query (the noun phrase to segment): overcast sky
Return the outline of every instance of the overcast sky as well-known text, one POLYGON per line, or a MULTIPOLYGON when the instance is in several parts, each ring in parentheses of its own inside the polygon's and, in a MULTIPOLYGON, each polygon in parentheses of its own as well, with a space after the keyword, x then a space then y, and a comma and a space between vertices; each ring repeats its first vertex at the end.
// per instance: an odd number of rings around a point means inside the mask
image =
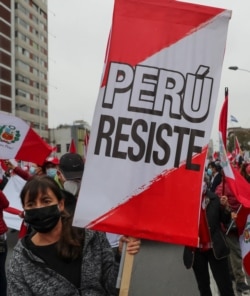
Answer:
MULTIPOLYGON (((53 128, 61 124, 72 124, 74 120, 86 120, 91 126, 96 101, 98 95, 107 40, 112 20, 114 0, 48 0, 49 31, 49 127, 53 128)), ((219 115, 224 96, 224 88, 229 87, 229 115, 235 116, 239 122, 233 124, 228 121, 228 126, 235 126, 250 127, 250 23, 249 13, 250 9, 250 0, 188 0, 187 2, 225 8, 232 10, 232 17, 229 23, 228 35, 220 88, 212 136, 215 142, 217 141, 217 130, 219 115), (228 70, 228 66, 237 66, 248 71, 236 71, 228 70)))

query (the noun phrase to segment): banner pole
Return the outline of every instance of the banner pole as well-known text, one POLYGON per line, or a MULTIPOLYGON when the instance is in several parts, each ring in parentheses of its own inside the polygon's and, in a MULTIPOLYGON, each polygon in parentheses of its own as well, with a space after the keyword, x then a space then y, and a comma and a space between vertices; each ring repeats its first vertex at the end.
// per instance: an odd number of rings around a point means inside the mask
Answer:
POLYGON ((120 290, 119 296, 128 296, 130 283, 132 271, 134 258, 134 255, 128 254, 126 251, 125 253, 125 258, 123 270, 122 275, 121 285, 120 290))
POLYGON ((120 262, 118 275, 117 277, 116 288, 119 289, 120 289, 121 285, 122 275, 124 265, 125 257, 126 250, 127 244, 125 241, 123 244, 121 258, 120 262))

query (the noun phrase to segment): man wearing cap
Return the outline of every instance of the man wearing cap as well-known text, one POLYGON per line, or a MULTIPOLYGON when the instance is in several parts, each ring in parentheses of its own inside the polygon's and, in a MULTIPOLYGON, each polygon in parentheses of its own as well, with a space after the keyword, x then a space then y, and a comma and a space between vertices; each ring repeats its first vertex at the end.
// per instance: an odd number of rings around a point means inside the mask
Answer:
POLYGON ((54 179, 58 184, 61 189, 63 188, 63 183, 62 183, 58 173, 59 159, 56 157, 48 157, 45 161, 42 167, 43 172, 48 176, 54 179))
POLYGON ((58 176, 60 181, 63 185, 65 198, 65 205, 69 213, 73 214, 75 209, 76 204, 76 200, 79 193, 81 182, 82 177, 84 169, 84 163, 82 158, 79 154, 75 153, 71 153, 69 152, 61 156, 59 163, 59 171, 58 176))

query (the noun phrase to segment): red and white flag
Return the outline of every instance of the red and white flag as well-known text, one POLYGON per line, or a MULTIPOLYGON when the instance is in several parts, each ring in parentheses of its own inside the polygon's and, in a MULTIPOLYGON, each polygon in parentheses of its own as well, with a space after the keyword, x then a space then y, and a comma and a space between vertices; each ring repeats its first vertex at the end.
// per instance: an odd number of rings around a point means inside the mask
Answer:
POLYGON ((174 1, 130 0, 115 0, 112 28, 108 46, 105 67, 93 121, 87 159, 73 224, 82 227, 90 227, 99 230, 161 241, 197 246, 200 207, 201 203, 201 188, 207 151, 215 110, 225 49, 228 24, 231 13, 227 10, 174 1))
POLYGON ((235 154, 238 155, 242 153, 242 150, 241 150, 239 142, 237 136, 235 136, 235 154))
POLYGON ((220 118, 219 131, 220 155, 221 165, 223 169, 225 180, 224 180, 229 186, 234 195, 241 204, 237 217, 236 222, 239 233, 239 237, 244 267, 247 273, 250 275, 250 184, 246 180, 240 173, 239 170, 231 166, 230 161, 226 152, 225 145, 225 135, 226 131, 225 126, 225 122, 227 122, 227 116, 224 115, 227 114, 228 103, 224 103, 221 112, 220 118))
POLYGON ((43 164, 43 163, 47 156, 51 153, 52 149, 34 130, 30 128, 28 124, 21 119, 12 115, 6 113, 0 112, 0 159, 15 159, 20 160, 27 161, 39 164, 43 164))
MULTIPOLYGON (((236 222, 239 234, 239 238, 244 268, 248 275, 250 275, 250 209, 248 208, 242 207, 238 213, 236 222)), ((250 183, 249 186, 250 188, 250 183)))

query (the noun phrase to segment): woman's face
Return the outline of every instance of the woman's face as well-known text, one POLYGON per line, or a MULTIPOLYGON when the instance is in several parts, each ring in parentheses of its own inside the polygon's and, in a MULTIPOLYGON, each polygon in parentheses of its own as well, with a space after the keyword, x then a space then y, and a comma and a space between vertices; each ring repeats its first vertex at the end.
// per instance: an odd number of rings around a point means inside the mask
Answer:
POLYGON ((58 200, 54 193, 48 188, 46 193, 43 193, 39 192, 38 196, 34 199, 35 198, 31 198, 30 199, 29 192, 26 193, 24 200, 24 208, 25 210, 43 207, 49 206, 53 205, 58 204, 60 212, 61 211, 64 209, 64 202, 63 200, 59 201, 58 200))

